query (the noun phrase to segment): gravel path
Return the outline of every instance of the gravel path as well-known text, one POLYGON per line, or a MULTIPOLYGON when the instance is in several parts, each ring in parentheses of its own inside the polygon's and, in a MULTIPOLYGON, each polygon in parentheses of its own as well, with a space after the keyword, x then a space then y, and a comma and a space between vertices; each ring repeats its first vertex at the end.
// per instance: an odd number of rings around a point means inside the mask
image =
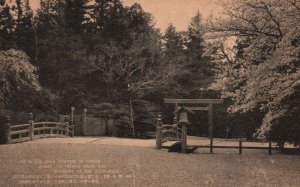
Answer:
POLYGON ((51 138, 16 144, 6 145, 0 145, 0 187, 16 187, 20 186, 25 187, 76 186, 134 186, 138 187, 143 186, 224 186, 299 186, 300 182, 300 157, 288 155, 273 155, 269 156, 266 151, 260 152, 251 152, 241 155, 237 155, 236 152, 224 151, 212 155, 208 154, 208 150, 201 149, 194 154, 189 154, 171 153, 154 149, 155 140, 137 140, 113 138, 90 138, 51 138), (46 183, 49 176, 50 184, 46 183))

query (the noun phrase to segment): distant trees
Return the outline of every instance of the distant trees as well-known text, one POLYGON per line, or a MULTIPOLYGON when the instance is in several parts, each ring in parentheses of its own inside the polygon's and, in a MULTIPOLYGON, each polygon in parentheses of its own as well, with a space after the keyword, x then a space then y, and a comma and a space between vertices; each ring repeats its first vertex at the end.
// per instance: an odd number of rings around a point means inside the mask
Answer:
POLYGON ((297 25, 300 20, 300 9, 298 0, 282 0, 278 1, 264 0, 260 1, 254 0, 249 0, 245 1, 240 0, 236 1, 230 1, 223 5, 224 7, 226 18, 216 20, 210 24, 211 37, 214 38, 214 46, 211 50, 217 63, 219 72, 215 83, 211 87, 221 90, 223 97, 232 99, 233 103, 229 109, 232 112, 246 112, 258 110, 265 114, 260 128, 257 133, 258 136, 264 137, 268 135, 277 140, 282 140, 299 141, 300 128, 299 107, 300 69, 299 71, 300 31, 297 25), (228 38, 236 42, 229 42, 228 38), (229 46, 233 44, 233 48, 229 46))

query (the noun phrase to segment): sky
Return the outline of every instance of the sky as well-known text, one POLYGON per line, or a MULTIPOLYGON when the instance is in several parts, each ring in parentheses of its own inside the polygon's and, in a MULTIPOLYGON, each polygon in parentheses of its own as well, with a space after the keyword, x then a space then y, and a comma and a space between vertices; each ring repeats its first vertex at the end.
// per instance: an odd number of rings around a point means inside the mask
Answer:
MULTIPOLYGON (((154 16, 155 20, 155 26, 163 31, 165 30, 167 26, 171 23, 175 26, 178 31, 186 30, 192 17, 199 11, 205 19, 210 13, 216 14, 220 12, 221 8, 215 3, 220 0, 122 0, 125 6, 130 6, 136 2, 142 6, 143 10, 150 13, 154 16)), ((40 0, 30 0, 31 6, 35 11, 39 6, 40 0)))

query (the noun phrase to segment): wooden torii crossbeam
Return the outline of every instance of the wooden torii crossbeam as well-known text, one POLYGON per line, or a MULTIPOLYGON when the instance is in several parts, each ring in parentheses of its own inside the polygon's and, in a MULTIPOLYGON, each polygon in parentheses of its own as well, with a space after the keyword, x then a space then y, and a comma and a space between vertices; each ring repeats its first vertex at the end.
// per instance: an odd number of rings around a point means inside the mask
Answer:
POLYGON ((208 111, 209 125, 209 138, 212 139, 213 139, 213 104, 219 104, 223 103, 223 99, 171 99, 165 98, 164 101, 164 103, 173 104, 175 104, 175 111, 177 111, 180 104, 207 104, 207 106, 205 107, 185 107, 188 109, 194 111, 208 111))

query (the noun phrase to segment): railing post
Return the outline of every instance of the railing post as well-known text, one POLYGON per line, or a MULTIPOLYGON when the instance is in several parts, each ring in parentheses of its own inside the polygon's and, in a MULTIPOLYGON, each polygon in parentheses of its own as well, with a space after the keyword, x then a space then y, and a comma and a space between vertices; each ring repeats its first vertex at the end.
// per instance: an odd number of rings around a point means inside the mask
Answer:
POLYGON ((70 120, 72 123, 74 119, 74 115, 75 107, 71 107, 71 116, 70 120))
MULTIPOLYGON (((73 132, 74 126, 74 115, 75 107, 71 107, 71 116, 69 124, 70 128, 71 126, 72 132, 71 130, 71 135, 73 138, 74 130, 73 132)), ((69 136, 69 134, 66 135, 69 136)), ((69 133, 69 128, 68 131, 69 133)))
POLYGON ((29 131, 30 135, 30 140, 33 140, 34 134, 34 126, 33 115, 34 114, 30 113, 28 115, 28 121, 30 132, 29 131))
POLYGON ((178 124, 176 115, 173 119, 173 124, 177 126, 175 126, 176 130, 175 128, 176 134, 176 138, 177 142, 179 139, 178 130, 178 124))
POLYGON ((187 123, 182 123, 182 132, 181 136, 182 134, 181 139, 181 153, 186 153, 187 139, 187 123))
POLYGON ((65 135, 68 136, 69 134, 69 120, 68 116, 65 116, 65 119, 64 119, 66 127, 65 125, 65 135))
POLYGON ((271 136, 268 137, 269 141, 269 146, 268 151, 270 156, 272 153, 272 145, 271 136))
POLYGON ((162 122, 161 115, 158 115, 156 127, 156 149, 161 149, 162 147, 162 122))
POLYGON ((45 131, 46 126, 44 122, 43 124, 43 137, 47 136, 46 135, 46 129, 45 131))
POLYGON ((209 103, 208 107, 209 107, 208 115, 209 125, 209 138, 212 139, 213 139, 213 107, 212 103, 209 103))
POLYGON ((56 127, 55 134, 58 135, 59 133, 59 123, 56 123, 56 127))
POLYGON ((75 129, 74 130, 74 125, 72 123, 71 128, 71 137, 74 137, 74 133, 75 129))
POLYGON ((242 154, 242 139, 239 139, 239 154, 242 154))
POLYGON ((208 115, 209 123, 209 131, 210 147, 210 154, 213 154, 213 137, 214 139, 213 134, 213 107, 212 103, 209 103, 208 107, 209 107, 208 115))
POLYGON ((213 138, 211 138, 210 141, 210 154, 213 154, 213 138))
POLYGON ((7 116, 4 120, 4 123, 2 124, 0 124, 0 144, 6 144, 7 142, 7 133, 6 120, 7 116))
POLYGON ((5 143, 9 144, 11 141, 11 128, 10 117, 8 116, 6 116, 5 130, 4 133, 5 139, 5 143))

